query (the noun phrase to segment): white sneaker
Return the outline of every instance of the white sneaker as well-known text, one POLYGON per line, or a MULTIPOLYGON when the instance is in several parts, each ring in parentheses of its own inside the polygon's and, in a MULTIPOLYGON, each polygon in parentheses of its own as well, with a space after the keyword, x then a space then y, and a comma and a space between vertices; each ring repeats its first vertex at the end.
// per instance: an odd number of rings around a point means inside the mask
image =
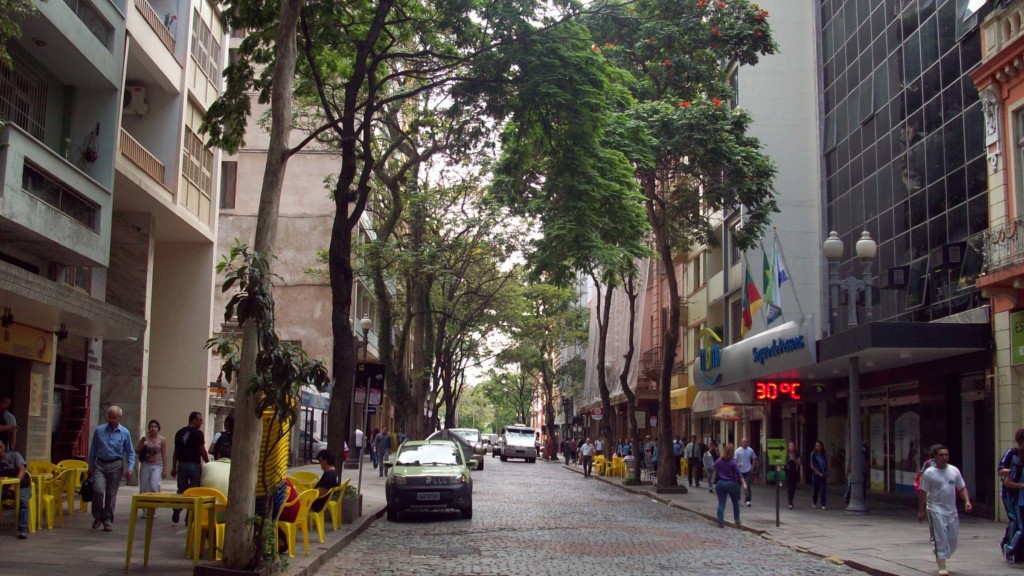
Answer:
POLYGON ((824 506, 821 506, 821 509, 824 510, 826 509, 826 506, 822 505, 824 506))
POLYGON ((747 507, 751 507, 751 503, 750 501, 746 501, 746 505, 747 507))
POLYGON ((946 567, 946 561, 941 559, 937 559, 938 572, 939 576, 948 576, 949 573, 946 567))

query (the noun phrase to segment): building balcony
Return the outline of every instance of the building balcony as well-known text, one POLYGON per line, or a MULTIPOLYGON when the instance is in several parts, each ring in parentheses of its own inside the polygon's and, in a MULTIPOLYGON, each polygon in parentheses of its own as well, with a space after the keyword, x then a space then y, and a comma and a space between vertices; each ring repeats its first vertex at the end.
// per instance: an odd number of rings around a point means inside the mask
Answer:
POLYGON ((45 255, 48 260, 76 266, 107 266, 109 254, 109 240, 112 198, 109 191, 78 168, 14 124, 6 124, 0 131, 0 180, 3 186, 3 201, 0 205, 0 235, 8 245, 16 246, 34 254, 45 255))
POLYGON ((1019 217, 989 228, 985 235, 984 254, 984 273, 989 274, 1024 264, 1024 219, 1019 217))
POLYGON ((120 150, 122 155, 129 160, 158 183, 164 186, 165 170, 165 165, 136 140, 126 131, 122 128, 120 136, 120 150))
POLYGON ((120 86, 123 62, 124 36, 125 27, 123 13, 116 5, 108 0, 87 1, 83 0, 65 0, 56 2, 33 2, 36 13, 20 23, 22 33, 19 43, 34 58, 64 84, 107 88, 120 86))
MULTIPOLYGON (((135 0, 134 4, 141 14, 148 25, 171 54, 175 53, 176 40, 169 29, 171 15, 169 14, 167 18, 161 18, 151 4, 146 0, 135 0)), ((173 14, 173 17, 176 21, 177 16, 173 14)))
POLYGON ((661 371, 662 357, 662 347, 658 346, 647 350, 641 354, 640 361, 640 370, 646 375, 653 380, 657 378, 661 371))

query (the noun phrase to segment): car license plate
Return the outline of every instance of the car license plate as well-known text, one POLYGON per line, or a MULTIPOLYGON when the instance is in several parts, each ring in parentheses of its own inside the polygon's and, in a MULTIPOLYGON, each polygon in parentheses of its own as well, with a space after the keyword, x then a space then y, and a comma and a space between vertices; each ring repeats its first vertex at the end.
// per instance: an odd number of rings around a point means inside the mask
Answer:
POLYGON ((422 492, 417 494, 417 501, 438 501, 440 498, 440 492, 422 492))

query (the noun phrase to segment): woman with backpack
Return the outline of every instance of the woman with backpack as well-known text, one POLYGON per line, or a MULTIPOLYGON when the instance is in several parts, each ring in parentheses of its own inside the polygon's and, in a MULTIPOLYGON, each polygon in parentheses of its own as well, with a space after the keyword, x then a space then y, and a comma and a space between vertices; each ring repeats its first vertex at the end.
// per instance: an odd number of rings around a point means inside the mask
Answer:
POLYGON ((822 510, 827 509, 828 458, 822 441, 816 441, 812 452, 810 456, 810 464, 812 475, 812 508, 818 508, 819 493, 820 493, 821 505, 822 510))

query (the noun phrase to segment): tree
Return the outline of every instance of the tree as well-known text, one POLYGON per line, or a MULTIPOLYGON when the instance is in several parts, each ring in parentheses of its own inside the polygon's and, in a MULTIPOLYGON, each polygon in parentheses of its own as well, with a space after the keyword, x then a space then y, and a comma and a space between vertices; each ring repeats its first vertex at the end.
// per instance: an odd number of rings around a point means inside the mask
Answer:
MULTIPOLYGON (((636 177, 641 186, 658 259, 664 270, 673 270, 672 254, 700 244, 715 245, 715 216, 742 211, 743 219, 733 239, 740 249, 752 247, 769 222, 770 213, 777 210, 772 187, 775 167, 760 151, 759 141, 746 133, 752 118, 745 112, 731 107, 730 71, 735 66, 755 65, 760 56, 776 51, 765 11, 745 0, 680 2, 641 0, 636 2, 606 3, 587 21, 600 52, 624 74, 637 103, 625 113, 647 133, 647 149, 631 148, 636 177)), ((670 300, 668 325, 662 338, 663 354, 659 390, 660 453, 671 454, 670 405, 671 375, 679 339, 679 288, 674 274, 665 274, 670 300)), ((672 466, 659 469, 658 486, 676 485, 672 466)))
POLYGON ((13 63, 8 48, 8 42, 22 38, 22 31, 18 22, 36 12, 31 0, 0 0, 0 66, 13 68, 13 63))
POLYGON ((525 363, 501 364, 507 370, 499 371, 493 369, 487 372, 481 384, 477 387, 494 409, 494 430, 498 430, 504 426, 519 423, 524 423, 528 422, 533 389, 533 373, 525 367, 525 363))
MULTIPOLYGON (((289 147, 292 107, 292 89, 297 55, 296 50, 297 24, 303 0, 284 0, 277 5, 237 3, 226 6, 222 14, 230 28, 259 30, 242 41, 238 60, 226 70, 227 89, 211 107, 200 131, 209 135, 209 144, 233 152, 242 145, 251 104, 249 97, 250 90, 257 89, 261 102, 271 102, 271 119, 270 136, 252 252, 263 257, 274 253, 281 191, 288 159, 292 152, 289 147), (255 65, 272 62, 272 66, 264 67, 257 79, 255 65)), ((226 517, 232 526, 246 526, 252 512, 251 506, 255 496, 260 441, 262 430, 260 415, 263 400, 259 391, 236 394, 233 457, 229 485, 234 498, 229 502, 226 517)), ((231 569, 248 569, 259 556, 253 537, 247 530, 232 530, 226 535, 223 556, 225 564, 231 569)), ((258 377, 257 363, 261 348, 258 322, 251 322, 244 326, 238 368, 238 381, 251 382, 258 377)), ((272 272, 268 259, 264 275, 272 272)))

